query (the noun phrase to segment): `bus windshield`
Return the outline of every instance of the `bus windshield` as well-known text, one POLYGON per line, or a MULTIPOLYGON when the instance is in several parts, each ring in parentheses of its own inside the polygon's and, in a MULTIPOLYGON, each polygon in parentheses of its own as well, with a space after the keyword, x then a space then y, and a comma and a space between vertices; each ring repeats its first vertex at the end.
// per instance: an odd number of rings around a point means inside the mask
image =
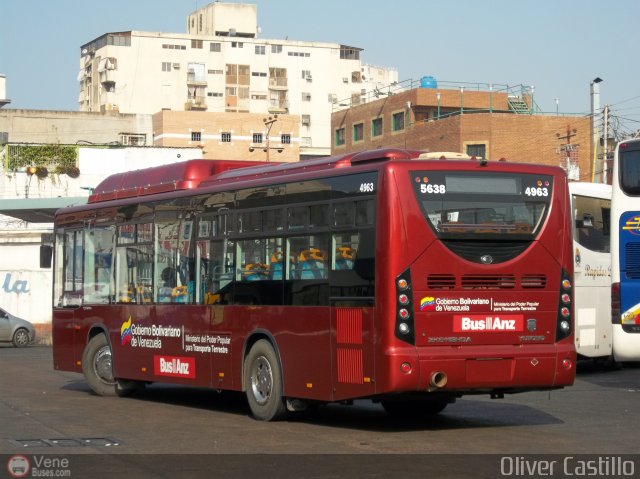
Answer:
POLYGON ((540 230, 549 209, 552 190, 552 178, 538 175, 504 174, 489 176, 485 174, 449 172, 411 172, 415 194, 431 227, 441 239, 466 237, 499 239, 501 237, 512 239, 533 239, 540 230))

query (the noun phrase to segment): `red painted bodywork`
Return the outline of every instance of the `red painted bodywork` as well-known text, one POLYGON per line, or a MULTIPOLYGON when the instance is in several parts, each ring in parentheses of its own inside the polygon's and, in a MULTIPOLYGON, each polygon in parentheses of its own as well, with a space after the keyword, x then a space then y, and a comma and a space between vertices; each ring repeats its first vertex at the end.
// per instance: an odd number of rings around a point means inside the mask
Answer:
MULTIPOLYGON (((431 374, 444 371, 449 379, 443 391, 458 394, 555 388, 573 384, 575 367, 564 369, 562 361, 569 358, 575 366, 574 334, 556 343, 555 333, 561 270, 573 273, 567 182, 561 169, 541 166, 537 173, 555 177, 551 212, 542 231, 525 253, 506 263, 480 266, 457 257, 438 241, 426 223, 410 184, 409 171, 431 169, 524 172, 532 167, 514 163, 492 162, 485 166, 469 161, 416 160, 419 151, 379 150, 292 164, 270 164, 220 172, 203 160, 181 166, 161 167, 181 174, 177 183, 200 193, 357 172, 379 171, 376 227, 376 294, 374 307, 355 308, 272 306, 208 306, 175 304, 133 305, 94 305, 72 309, 53 308, 54 368, 81 372, 80 358, 92 330, 100 328, 107 332, 112 348, 115 377, 153 382, 162 381, 241 391, 243 362, 248 343, 255 334, 271 338, 282 364, 285 396, 330 401, 400 392, 428 391, 431 374), (536 314, 546 339, 523 343, 516 332, 475 332, 469 345, 452 342, 429 343, 428 338, 453 336, 453 313, 419 311, 420 298, 426 296, 486 298, 508 302, 525 300, 539 303, 536 314), (454 290, 433 292, 427 289, 426 276, 441 273, 460 275, 488 272, 495 275, 506 274, 542 273, 548 279, 545 290, 454 290), (416 334, 415 347, 397 339, 394 332, 396 312, 395 278, 410 267, 416 334), (181 328, 181 338, 162 337, 158 348, 136 348, 122 342, 122 327, 130 318, 135 326, 157 326, 181 328), (174 358, 188 358, 195 368, 194 377, 154 374, 156 355, 174 358), (203 345, 218 345, 230 338, 226 353, 185 351, 185 335, 212 338, 201 341, 203 345), (412 366, 409 373, 400 372, 403 362, 412 366)), ((94 209, 111 207, 110 191, 151 192, 154 186, 142 191, 133 178, 115 174, 94 193, 94 204, 58 211, 56 223, 63 224, 94 209)), ((170 183, 160 168, 152 177, 170 183)), ((490 314, 489 308, 479 308, 472 314, 490 314)), ((150 178, 141 170, 135 178, 150 178)), ((171 194, 177 196, 191 194, 184 191, 171 194)), ((130 202, 142 200, 136 195, 130 202)))

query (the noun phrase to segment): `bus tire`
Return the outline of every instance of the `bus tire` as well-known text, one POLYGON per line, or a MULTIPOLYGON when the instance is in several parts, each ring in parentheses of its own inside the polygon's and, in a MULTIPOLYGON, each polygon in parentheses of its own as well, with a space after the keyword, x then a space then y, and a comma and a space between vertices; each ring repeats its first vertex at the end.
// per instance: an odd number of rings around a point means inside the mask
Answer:
POLYGON ((106 337, 104 334, 99 334, 90 339, 84 350, 82 360, 82 367, 83 373, 88 384, 95 393, 100 396, 115 396, 117 393, 117 382, 113 376, 112 363, 112 354, 110 346, 106 337))
POLYGON ((277 356, 271 344, 266 340, 258 340, 251 348, 245 362, 245 382, 247 398, 251 412, 254 418, 265 421, 269 421, 281 419, 286 415, 287 410, 283 395, 283 387, 282 374, 277 356))
POLYGON ((442 412, 451 401, 447 399, 426 399, 422 400, 400 400, 380 401, 386 412, 395 417, 405 419, 409 419, 424 418, 434 416, 442 412))

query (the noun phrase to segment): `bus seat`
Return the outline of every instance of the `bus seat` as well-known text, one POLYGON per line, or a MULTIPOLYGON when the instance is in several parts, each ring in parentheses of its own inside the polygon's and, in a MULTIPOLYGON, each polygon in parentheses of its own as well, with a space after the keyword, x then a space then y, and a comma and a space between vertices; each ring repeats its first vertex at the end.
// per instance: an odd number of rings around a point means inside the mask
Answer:
POLYGON ((355 256, 355 251, 353 248, 346 246, 341 246, 336 249, 336 263, 335 270, 349 270, 353 269, 354 262, 355 256))
POLYGON ((246 265, 242 273, 243 280, 248 281, 253 281, 262 280, 266 278, 268 274, 268 265, 260 263, 251 263, 246 265))
POLYGON ((300 269, 300 279, 319 279, 326 278, 326 257, 323 252, 316 248, 310 248, 310 249, 302 251, 299 256, 300 269))
POLYGON ((273 280, 281 280, 283 277, 282 271, 283 269, 283 260, 282 262, 283 256, 282 251, 277 250, 273 253, 270 258, 269 273, 269 278, 273 280))

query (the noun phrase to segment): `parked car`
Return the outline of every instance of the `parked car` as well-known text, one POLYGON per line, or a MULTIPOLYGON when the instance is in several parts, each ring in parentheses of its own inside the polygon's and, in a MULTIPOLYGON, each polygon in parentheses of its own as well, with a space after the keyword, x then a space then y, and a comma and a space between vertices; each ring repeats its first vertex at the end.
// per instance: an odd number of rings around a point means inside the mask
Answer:
POLYGON ((35 340, 35 329, 31 323, 26 320, 17 317, 0 308, 0 342, 12 342, 15 347, 24 347, 31 343, 35 340))

